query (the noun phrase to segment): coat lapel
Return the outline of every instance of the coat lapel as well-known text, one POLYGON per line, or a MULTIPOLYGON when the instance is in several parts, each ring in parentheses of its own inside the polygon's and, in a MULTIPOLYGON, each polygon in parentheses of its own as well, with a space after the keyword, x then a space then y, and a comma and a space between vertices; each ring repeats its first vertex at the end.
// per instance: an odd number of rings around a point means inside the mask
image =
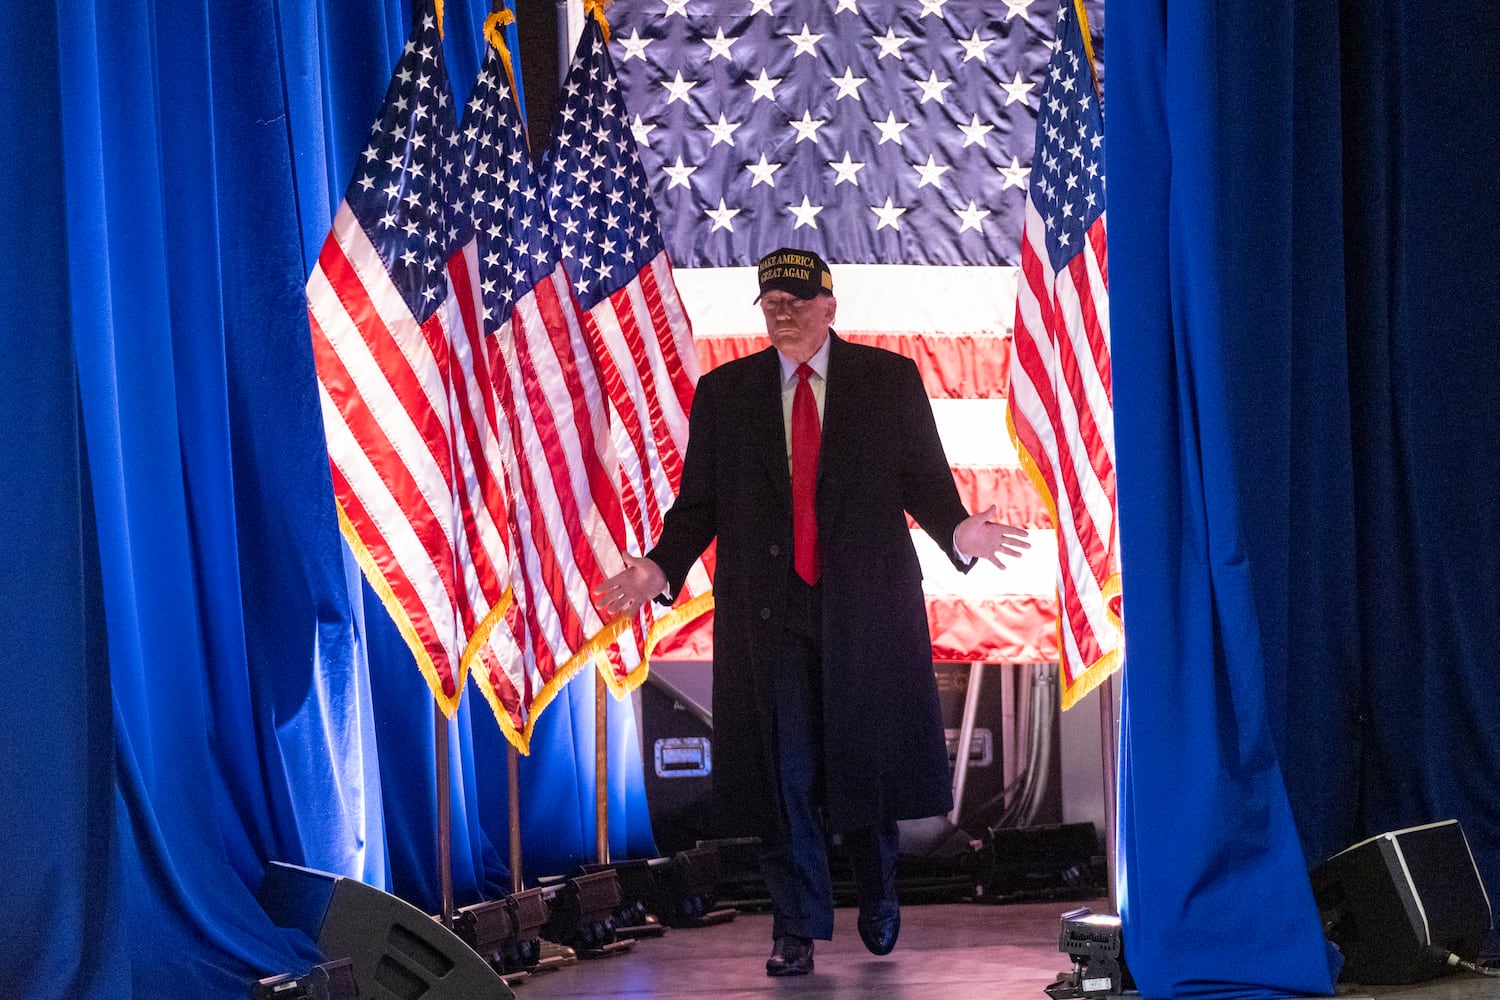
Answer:
POLYGON ((780 365, 776 351, 772 348, 764 351, 759 356, 761 360, 751 378, 749 389, 754 398, 746 400, 745 417, 755 428, 752 437, 760 451, 760 459, 779 495, 789 504, 791 489, 782 407, 780 365))
POLYGON ((858 371, 858 360, 846 342, 830 331, 831 341, 824 401, 817 504, 820 523, 837 512, 847 482, 850 463, 859 461, 858 438, 858 393, 861 380, 858 371))

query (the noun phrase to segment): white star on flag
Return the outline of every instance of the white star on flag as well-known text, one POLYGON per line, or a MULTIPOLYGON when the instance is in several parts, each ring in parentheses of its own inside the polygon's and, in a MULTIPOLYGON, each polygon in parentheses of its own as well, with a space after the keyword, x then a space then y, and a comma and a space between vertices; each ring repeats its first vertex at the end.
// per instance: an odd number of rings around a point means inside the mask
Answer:
POLYGON ((662 86, 666 88, 670 95, 666 103, 670 104, 677 100, 687 104, 688 92, 697 85, 697 81, 685 81, 680 70, 678 70, 673 81, 662 81, 662 86))
POLYGON ((877 231, 888 227, 900 230, 899 218, 908 210, 903 207, 895 207, 891 198, 888 195, 883 206, 870 206, 872 211, 878 216, 877 231))
POLYGON ((645 48, 655 40, 641 37, 637 29, 632 28, 631 35, 617 39, 626 52, 621 61, 626 62, 634 58, 645 62, 645 48))
POLYGON ((960 233, 972 229, 982 232, 982 221, 992 213, 988 209, 976 209, 976 204, 971 198, 967 209, 959 209, 954 211, 961 221, 960 233))
POLYGON ((793 56, 808 55, 816 57, 816 45, 822 39, 823 35, 810 33, 807 23, 804 23, 801 33, 797 35, 788 35, 787 38, 795 44, 796 50, 793 56))
POLYGON ((774 101, 774 87, 782 82, 782 78, 769 78, 763 67, 758 78, 747 78, 746 82, 754 92, 752 102, 757 101, 763 98, 774 101))
POLYGON ((967 125, 960 124, 958 128, 965 135, 964 148, 977 143, 982 147, 987 146, 986 139, 987 134, 993 130, 994 126, 981 123, 977 113, 972 116, 971 122, 967 125))
POLYGON ((745 169, 755 177, 751 184, 752 188, 760 184, 765 184, 774 188, 775 184, 773 177, 776 171, 782 168, 783 164, 779 163, 768 163, 766 157, 763 152, 759 159, 758 163, 746 164, 745 169))
POLYGON ((987 48, 996 41, 992 38, 981 39, 977 28, 968 39, 958 39, 965 52, 964 63, 976 59, 988 63, 987 48))
POLYGON ((704 43, 710 48, 709 63, 721 57, 727 61, 731 60, 731 47, 739 38, 726 38, 721 25, 717 30, 716 36, 711 39, 705 38, 704 43))
POLYGON ((825 119, 811 119, 810 109, 805 111, 802 119, 792 121, 788 123, 797 133, 796 144, 805 141, 816 141, 817 131, 827 123, 825 119))
POLYGON ((1013 80, 1001 84, 1007 95, 1006 104, 1007 106, 1013 103, 1028 103, 1028 97, 1035 84, 1024 80, 1018 70, 1013 80))
POLYGON ((889 141, 895 141, 899 146, 903 144, 901 132, 910 126, 908 122, 896 122, 894 112, 889 112, 886 121, 871 121, 881 133, 881 138, 877 145, 882 145, 889 141))
POLYGON ((894 56, 898 59, 905 60, 900 50, 903 45, 911 40, 907 37, 899 37, 895 35, 893 28, 888 28, 886 36, 874 36, 874 41, 881 47, 877 59, 882 60, 888 56, 894 56))
POLYGON ((1010 165, 996 168, 1005 177, 1004 188, 1017 187, 1024 191, 1029 178, 1030 168, 1019 165, 1017 158, 1013 156, 1010 165))
POLYGON ((867 78, 853 76, 852 67, 846 67, 846 71, 843 77, 830 77, 830 81, 839 89, 835 99, 840 100, 849 97, 857 100, 859 87, 867 83, 867 78))
POLYGON ((699 167, 684 165, 681 156, 678 156, 674 165, 663 168, 670 178, 669 188, 680 186, 689 188, 688 179, 693 174, 699 167))
POLYGON ((951 81, 939 81, 934 69, 926 81, 917 81, 917 85, 922 91, 921 105, 936 100, 940 105, 945 103, 943 92, 952 85, 951 81))
POLYGON ((717 123, 708 123, 704 126, 714 136, 710 148, 724 142, 733 148, 734 144, 732 137, 734 131, 742 126, 740 122, 728 122, 725 115, 721 112, 717 123))
POLYGON ((810 205, 808 197, 804 195, 801 205, 790 205, 786 207, 787 211, 793 214, 796 218, 794 229, 806 226, 814 229, 818 228, 815 221, 816 215, 824 209, 822 205, 810 205))
POLYGON ((864 167, 865 163, 851 161, 850 153, 846 151, 842 161, 829 161, 828 165, 836 172, 835 187, 847 181, 858 187, 858 181, 857 177, 858 171, 864 167))
POLYGON ((913 164, 914 168, 920 176, 921 180, 918 185, 919 188, 931 185, 940 186, 943 174, 950 170, 950 166, 936 164, 933 157, 930 153, 925 164, 913 164))
POLYGON ((741 209, 728 208, 723 198, 721 196, 717 209, 709 209, 705 211, 705 215, 714 221, 710 232, 716 231, 721 228, 728 229, 732 234, 733 230, 732 219, 740 213, 741 209))

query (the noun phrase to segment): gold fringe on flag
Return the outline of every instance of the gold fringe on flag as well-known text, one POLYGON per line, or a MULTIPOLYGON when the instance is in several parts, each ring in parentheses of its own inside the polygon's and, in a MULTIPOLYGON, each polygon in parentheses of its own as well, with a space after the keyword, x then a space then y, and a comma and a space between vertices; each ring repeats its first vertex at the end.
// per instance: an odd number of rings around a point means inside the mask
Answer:
POLYGON ((500 56, 505 69, 513 98, 517 95, 511 54, 501 29, 515 22, 514 14, 508 9, 502 8, 501 10, 491 13, 484 22, 483 31, 484 37, 496 50, 500 56))
POLYGON ((436 701, 447 718, 453 719, 462 696, 467 673, 467 666, 463 659, 453 666, 457 674, 450 679, 453 686, 452 693, 445 691, 436 666, 418 634, 416 628, 348 516, 342 504, 335 500, 340 529, 371 587, 381 600, 408 646, 436 701))
POLYGON ((1099 86, 1096 64, 1097 60, 1093 48, 1089 20, 1082 0, 1072 0, 1080 28, 1081 39, 1088 61, 1096 98, 1103 98, 1099 86))

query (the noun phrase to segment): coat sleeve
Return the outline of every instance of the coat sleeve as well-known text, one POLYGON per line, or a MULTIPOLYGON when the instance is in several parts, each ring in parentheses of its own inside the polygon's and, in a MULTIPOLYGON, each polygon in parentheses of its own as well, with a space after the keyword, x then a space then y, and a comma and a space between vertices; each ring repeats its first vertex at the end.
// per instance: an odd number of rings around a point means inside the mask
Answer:
POLYGON ((974 563, 960 559, 953 547, 954 530, 969 515, 959 496, 920 374, 914 362, 905 359, 901 366, 897 398, 902 409, 903 451, 901 466, 903 507, 939 546, 961 572, 967 573, 974 563))
POLYGON ((670 604, 678 594, 693 564, 717 534, 716 426, 713 380, 706 376, 698 385, 690 413, 688 441, 677 498, 664 517, 663 529, 657 544, 646 556, 661 568, 668 581, 668 596, 658 598, 658 602, 670 604))

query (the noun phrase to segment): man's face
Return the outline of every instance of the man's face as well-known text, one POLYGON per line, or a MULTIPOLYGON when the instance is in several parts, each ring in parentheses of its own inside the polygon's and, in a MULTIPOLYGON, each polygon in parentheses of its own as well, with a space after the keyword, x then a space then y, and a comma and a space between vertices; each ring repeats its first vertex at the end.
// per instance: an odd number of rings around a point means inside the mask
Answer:
POLYGON ((803 363, 810 359, 821 347, 826 338, 836 310, 836 301, 832 295, 820 295, 805 301, 785 291, 771 291, 762 296, 759 303, 772 345, 794 362, 803 363))

